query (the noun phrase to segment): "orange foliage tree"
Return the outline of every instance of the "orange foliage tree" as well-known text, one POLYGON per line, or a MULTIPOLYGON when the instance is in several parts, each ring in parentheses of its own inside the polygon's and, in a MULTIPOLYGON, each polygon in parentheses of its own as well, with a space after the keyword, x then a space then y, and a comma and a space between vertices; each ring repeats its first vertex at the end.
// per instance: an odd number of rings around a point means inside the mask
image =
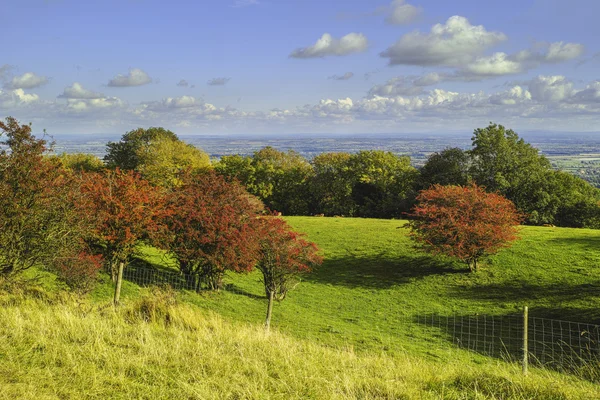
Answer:
POLYGON ((317 253, 319 248, 313 243, 308 241, 300 234, 292 230, 290 226, 281 218, 273 217, 263 217, 256 220, 259 243, 259 253, 256 268, 262 272, 265 290, 268 301, 268 305, 265 326, 269 328, 272 312, 273 300, 283 301, 288 291, 296 284, 300 275, 310 272, 313 267, 322 263, 322 259, 317 253))
POLYGON ((417 204, 409 215, 414 218, 409 224, 411 237, 428 252, 435 254, 443 254, 466 262, 472 272, 478 270, 478 263, 481 258, 498 252, 502 248, 509 247, 512 241, 517 239, 517 225, 523 220, 512 202, 498 194, 485 192, 483 188, 475 185, 465 186, 447 186, 435 185, 428 189, 421 191, 417 198, 417 204))
POLYGON ((227 182, 225 178, 212 172, 184 174, 181 178, 183 184, 168 195, 167 206, 171 213, 166 219, 166 224, 171 232, 170 251, 178 261, 180 269, 188 281, 188 286, 198 290, 204 287, 210 290, 219 289, 222 285, 222 277, 226 270, 241 272, 249 271, 255 266, 257 251, 257 237, 254 227, 253 220, 262 212, 264 207, 258 199, 248 193, 239 183, 227 182))
POLYGON ((94 216, 96 224, 92 232, 91 240, 97 244, 103 255, 108 271, 117 286, 115 293, 115 303, 118 303, 120 278, 123 269, 134 253, 139 240, 147 240, 151 243, 160 246, 160 239, 165 233, 162 221, 168 212, 165 207, 164 196, 161 191, 142 178, 135 171, 122 171, 118 169, 108 170, 101 173, 86 173, 82 175, 81 191, 83 195, 83 200, 80 204, 82 210, 94 216))

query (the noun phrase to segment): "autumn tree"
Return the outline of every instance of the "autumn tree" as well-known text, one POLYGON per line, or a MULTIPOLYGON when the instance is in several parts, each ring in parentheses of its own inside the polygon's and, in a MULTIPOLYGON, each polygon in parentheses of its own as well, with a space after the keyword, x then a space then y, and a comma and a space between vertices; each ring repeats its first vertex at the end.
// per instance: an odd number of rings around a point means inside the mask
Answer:
POLYGON ((11 276, 34 266, 51 267, 64 251, 78 241, 82 232, 84 219, 80 218, 74 210, 72 176, 57 163, 44 155, 49 148, 45 139, 38 139, 32 134, 30 125, 20 125, 16 119, 8 117, 5 122, 0 121, 0 190, 0 275, 11 276))
POLYGON ((66 169, 76 172, 101 172, 105 167, 103 160, 92 154, 80 153, 63 153, 50 157, 55 159, 66 169))
POLYGON ((263 209, 262 203, 237 183, 228 183, 225 178, 212 172, 196 174, 190 173, 182 176, 182 185, 176 190, 170 193, 167 202, 170 213, 166 223, 173 235, 170 245, 170 251, 178 261, 179 267, 188 280, 188 286, 199 290, 203 287, 212 290, 219 289, 222 285, 222 277, 226 270, 241 272, 251 270, 256 260, 257 248, 257 236, 252 222, 263 209))
POLYGON ((291 228, 283 219, 275 217, 261 217, 254 222, 258 225, 259 251, 256 266, 262 273, 265 292, 268 299, 268 304, 265 325, 268 330, 272 314, 273 300, 282 301, 290 290, 296 285, 300 276, 311 271, 313 267, 322 263, 322 258, 317 254, 318 250, 316 245, 306 240, 301 234, 294 232, 291 228))
POLYGON ((511 242, 517 239, 517 226, 520 222, 521 218, 513 203, 500 195, 493 193, 486 193, 483 188, 475 185, 467 186, 447 186, 435 185, 428 189, 421 191, 417 198, 417 204, 410 215, 414 218, 409 224, 411 231, 411 236, 425 251, 435 254, 443 254, 460 260, 467 263, 471 271, 478 271, 478 261, 488 255, 494 254, 501 249, 509 246, 511 242))
POLYGON ((159 246, 164 242, 157 240, 165 234, 162 223, 168 212, 164 206, 164 197, 163 192, 154 187, 147 181, 143 179, 135 171, 123 171, 118 168, 114 170, 108 170, 103 173, 89 173, 82 176, 81 190, 84 198, 80 205, 82 211, 93 215, 96 221, 91 237, 103 254, 107 269, 116 285, 115 296, 115 303, 119 303, 120 285, 124 268, 134 254, 139 241, 146 240, 159 246))

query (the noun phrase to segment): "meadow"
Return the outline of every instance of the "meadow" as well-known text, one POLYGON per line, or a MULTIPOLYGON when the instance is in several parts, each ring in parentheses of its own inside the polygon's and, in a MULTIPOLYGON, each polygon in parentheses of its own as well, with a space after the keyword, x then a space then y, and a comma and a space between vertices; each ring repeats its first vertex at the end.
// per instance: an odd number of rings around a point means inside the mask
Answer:
MULTIPOLYGON (((318 244, 326 261, 289 293, 285 300, 275 305, 271 333, 265 333, 261 326, 267 305, 259 273, 226 275, 226 289, 215 293, 159 292, 131 281, 123 283, 123 306, 115 311, 109 306, 113 288, 107 279, 86 297, 38 295, 39 300, 0 296, 4 305, 0 312, 0 398, 76 398, 83 392, 87 398, 325 398, 568 399, 600 397, 596 384, 578 376, 533 368, 528 376, 522 377, 519 365, 454 347, 443 331, 415 323, 420 316, 435 313, 443 315, 484 315, 495 316, 519 314, 526 304, 533 316, 600 324, 600 251, 600 231, 582 229, 523 227, 515 245, 486 260, 480 273, 469 273, 467 266, 443 257, 432 257, 417 250, 407 236, 406 221, 344 218, 289 217, 285 220, 318 244)), ((171 262, 154 249, 145 248, 142 257, 150 268, 169 270, 171 262)), ((49 288, 54 284, 45 276, 44 281, 49 288)))

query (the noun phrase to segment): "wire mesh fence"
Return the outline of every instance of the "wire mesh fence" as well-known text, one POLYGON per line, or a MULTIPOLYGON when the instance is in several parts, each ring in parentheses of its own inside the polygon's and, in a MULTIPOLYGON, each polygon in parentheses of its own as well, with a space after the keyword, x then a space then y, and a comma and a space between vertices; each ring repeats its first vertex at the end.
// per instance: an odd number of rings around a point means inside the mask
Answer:
MULTIPOLYGON (((597 369, 600 376, 600 325, 542 318, 531 315, 527 317, 527 336, 525 332, 525 320, 522 312, 503 315, 465 315, 455 314, 447 315, 431 313, 429 314, 394 316, 393 323, 403 326, 404 330, 397 335, 407 335, 407 332, 419 332, 419 334, 408 334, 407 339, 418 337, 431 342, 436 342, 440 345, 469 350, 487 356, 518 362, 522 361, 526 350, 528 363, 536 366, 561 370, 575 369, 583 365, 597 369), (526 335, 527 345, 523 342, 526 335)), ((184 275, 178 271, 160 268, 150 268, 142 264, 138 265, 134 263, 124 270, 123 278, 142 286, 166 285, 177 290, 202 291, 197 277, 184 275)), ((352 322, 352 302, 348 302, 348 309, 340 309, 330 310, 332 315, 343 316, 337 327, 335 317, 319 330, 346 338, 352 334, 344 331, 348 322, 352 322)), ((232 284, 224 284, 222 291, 258 299, 262 295, 252 294, 232 284)), ((373 335, 377 335, 377 326, 368 326, 373 335)), ((320 312, 325 313, 328 305, 324 304, 320 312)), ((298 325, 307 321, 296 321, 298 325)))

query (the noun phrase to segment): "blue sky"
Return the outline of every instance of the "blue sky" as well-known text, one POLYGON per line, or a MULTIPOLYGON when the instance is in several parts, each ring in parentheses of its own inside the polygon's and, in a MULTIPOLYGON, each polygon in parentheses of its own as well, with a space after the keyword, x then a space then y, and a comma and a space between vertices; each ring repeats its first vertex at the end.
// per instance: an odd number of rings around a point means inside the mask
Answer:
POLYGON ((119 133, 141 126, 164 126, 178 133, 381 133, 469 131, 492 120, 519 130, 600 131, 600 27, 596 20, 600 12, 599 0, 444 1, 424 0, 367 1, 363 0, 239 0, 159 1, 137 0, 105 1, 35 0, 4 0, 0 6, 3 19, 0 37, 0 116, 13 116, 53 133, 119 133))

